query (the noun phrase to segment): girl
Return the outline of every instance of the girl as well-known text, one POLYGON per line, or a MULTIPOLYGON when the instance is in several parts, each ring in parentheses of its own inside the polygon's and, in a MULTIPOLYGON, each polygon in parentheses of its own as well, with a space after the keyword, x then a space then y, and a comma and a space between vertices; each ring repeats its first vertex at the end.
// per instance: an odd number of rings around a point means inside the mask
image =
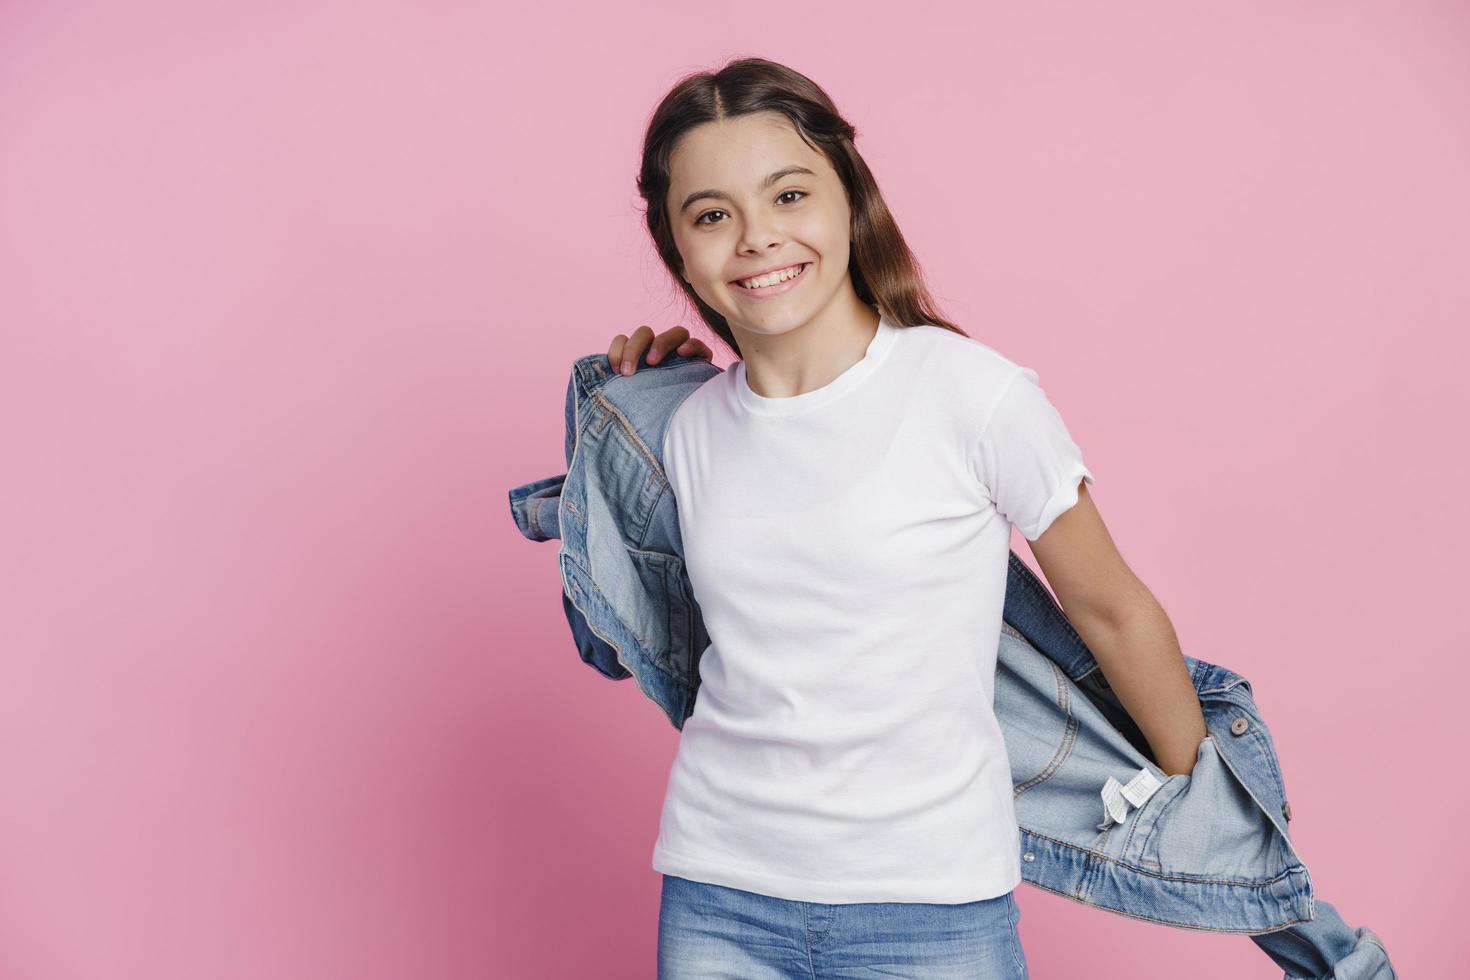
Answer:
MULTIPOLYGON (((669 272, 737 362, 690 394, 669 421, 662 458, 678 507, 685 562, 712 641, 700 660, 701 693, 679 739, 652 861, 663 876, 658 945, 659 977, 1027 977, 1013 892, 1021 878, 1008 758, 992 705, 1011 526, 1019 527, 1061 604, 1168 774, 1190 773, 1207 728, 1168 617, 1120 557, 1086 487, 1094 479, 1034 373, 940 318, 875 180, 853 143, 855 132, 821 88, 798 72, 759 58, 685 78, 659 104, 646 133, 638 184, 655 247, 669 272)), ((647 326, 613 339, 607 355, 627 375, 671 351, 708 358, 710 350, 679 326, 657 337, 647 326)))

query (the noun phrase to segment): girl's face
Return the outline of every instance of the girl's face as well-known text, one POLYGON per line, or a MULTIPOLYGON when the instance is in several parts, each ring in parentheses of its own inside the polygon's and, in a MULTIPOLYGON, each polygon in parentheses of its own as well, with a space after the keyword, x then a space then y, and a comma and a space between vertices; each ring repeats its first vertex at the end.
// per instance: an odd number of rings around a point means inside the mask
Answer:
POLYGON ((849 275, 851 213, 844 186, 825 156, 808 146, 785 117, 776 112, 762 112, 700 125, 683 134, 670 157, 671 181, 668 204, 674 239, 684 265, 681 275, 703 301, 723 315, 734 331, 768 335, 782 334, 804 325, 852 293, 849 275), (799 271, 795 279, 754 287, 739 282, 775 269, 783 277, 799 271))

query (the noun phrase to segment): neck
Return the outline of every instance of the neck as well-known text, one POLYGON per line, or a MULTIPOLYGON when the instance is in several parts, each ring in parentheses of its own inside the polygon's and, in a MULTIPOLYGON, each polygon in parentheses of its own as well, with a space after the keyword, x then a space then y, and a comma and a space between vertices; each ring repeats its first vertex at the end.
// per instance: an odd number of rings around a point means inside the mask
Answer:
POLYGON ((800 326, 776 334, 754 331, 731 324, 742 354, 747 383, 756 394, 772 398, 793 397, 825 386, 863 358, 878 329, 880 313, 863 303, 853 293, 850 303, 842 303, 835 309, 829 307, 800 326))

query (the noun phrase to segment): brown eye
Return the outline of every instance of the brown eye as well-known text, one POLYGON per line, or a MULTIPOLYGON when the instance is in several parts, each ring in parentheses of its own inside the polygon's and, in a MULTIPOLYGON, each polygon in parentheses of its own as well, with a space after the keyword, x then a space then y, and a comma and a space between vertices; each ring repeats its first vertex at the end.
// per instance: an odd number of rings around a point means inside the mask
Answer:
MULTIPOLYGON (((726 214, 721 209, 713 209, 699 215, 693 223, 697 225, 708 225, 716 222, 704 220, 714 214, 726 214)), ((779 202, 788 195, 800 195, 799 199, 809 196, 807 192, 794 189, 785 191, 775 199, 779 202)), ((796 203, 796 201, 792 201, 788 203, 796 203)))

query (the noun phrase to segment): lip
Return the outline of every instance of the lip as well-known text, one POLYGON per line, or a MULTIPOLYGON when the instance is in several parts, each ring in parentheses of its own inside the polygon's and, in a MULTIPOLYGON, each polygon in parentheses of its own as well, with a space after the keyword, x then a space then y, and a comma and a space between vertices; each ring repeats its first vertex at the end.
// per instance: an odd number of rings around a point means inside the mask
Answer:
POLYGON ((771 272, 794 267, 807 266, 800 274, 777 285, 763 288, 756 290, 751 290, 739 285, 739 280, 731 281, 730 285, 740 294, 754 300, 761 300, 783 295, 798 285, 803 281, 811 263, 807 262, 797 262, 779 266, 741 278, 751 278, 771 272))
POLYGON ((796 262, 792 263, 785 263, 779 266, 774 266, 752 273, 739 277, 735 280, 729 281, 733 284, 737 284, 742 279, 750 279, 773 272, 789 268, 806 264, 805 262, 796 262))

